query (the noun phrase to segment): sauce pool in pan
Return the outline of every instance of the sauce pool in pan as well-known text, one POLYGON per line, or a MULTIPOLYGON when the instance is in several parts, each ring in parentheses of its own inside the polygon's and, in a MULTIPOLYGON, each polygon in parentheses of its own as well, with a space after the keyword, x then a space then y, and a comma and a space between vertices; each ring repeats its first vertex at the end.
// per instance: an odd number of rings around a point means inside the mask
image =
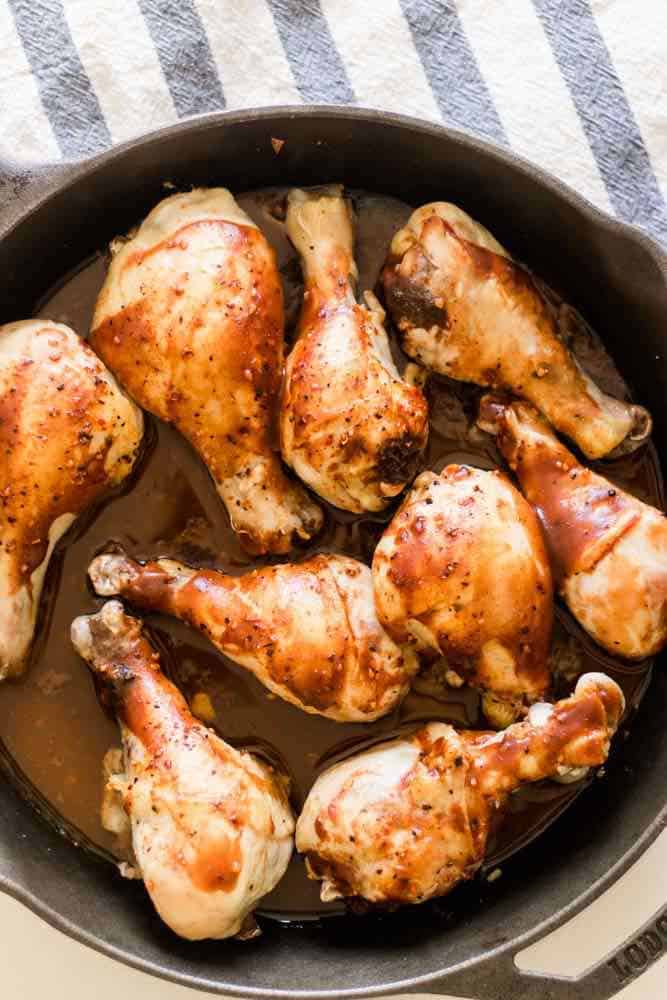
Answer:
MULTIPOLYGON (((239 573, 258 563, 241 551, 207 472, 184 440, 169 428, 148 417, 147 443, 131 482, 89 516, 81 519, 58 547, 49 570, 31 662, 23 679, 0 685, 0 739, 14 766, 17 781, 39 810, 73 840, 111 859, 117 849, 113 837, 102 829, 99 816, 102 784, 102 758, 109 747, 120 743, 116 725, 99 705, 90 673, 70 645, 69 630, 73 618, 100 606, 86 582, 86 568, 95 554, 114 542, 139 559, 159 554, 239 573)), ((196 695, 207 694, 215 715, 211 722, 226 740, 264 756, 290 775, 293 805, 298 810, 317 774, 329 763, 431 718, 484 729, 475 692, 444 688, 427 670, 398 710, 373 724, 342 724, 304 713, 267 692, 252 676, 225 658, 185 625, 157 616, 147 616, 148 627, 162 652, 164 667, 192 702, 196 695)), ((425 466, 438 471, 449 462, 465 462, 489 469, 502 464, 492 439, 472 428, 471 420, 480 390, 433 376, 428 383, 432 430, 425 466)), ((637 705, 650 677, 650 663, 631 666, 615 661, 594 646, 564 609, 558 612, 552 653, 558 695, 568 691, 583 670, 604 670, 622 685, 630 710, 637 705)), ((582 787, 546 782, 524 787, 512 797, 505 822, 492 841, 485 867, 487 871, 528 841, 560 814, 582 787)), ((375 286, 390 238, 411 212, 409 206, 392 199, 358 192, 354 197, 357 214, 357 254, 361 290, 375 286)), ((286 294, 288 340, 293 332, 301 299, 301 270, 279 219, 283 191, 271 190, 243 195, 237 200, 262 227, 278 253, 286 294)), ((102 251, 48 294, 39 306, 39 315, 68 324, 85 335, 107 264, 102 251)), ((321 550, 345 553, 367 561, 395 506, 380 516, 356 516, 328 507, 324 530, 314 543, 293 553, 299 559, 321 550)), ((258 910, 288 921, 341 912, 341 903, 320 903, 318 885, 307 880, 302 862, 295 857, 284 879, 258 910)), ((655 451, 650 444, 632 455, 600 465, 609 479, 656 506, 662 507, 661 479, 655 451)), ((627 388, 600 343, 574 311, 569 310, 572 349, 603 389, 627 397, 627 388)))

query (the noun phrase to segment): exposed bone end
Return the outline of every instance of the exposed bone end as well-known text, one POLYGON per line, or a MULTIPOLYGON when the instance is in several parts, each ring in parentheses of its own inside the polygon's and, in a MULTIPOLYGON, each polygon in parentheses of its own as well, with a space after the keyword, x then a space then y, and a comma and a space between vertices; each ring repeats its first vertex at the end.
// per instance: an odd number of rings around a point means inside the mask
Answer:
MULTIPOLYGON (((652 432, 653 423, 651 415, 647 409, 637 404, 633 404, 627 408, 632 420, 631 427, 626 437, 612 450, 602 457, 609 459, 613 459, 633 453, 647 441, 652 432)), ((627 404, 619 404, 620 407, 627 404)))
POLYGON ((71 624, 71 641, 80 656, 90 662, 94 659, 101 638, 112 638, 122 633, 124 619, 126 618, 122 604, 118 601, 110 601, 105 604, 97 614, 77 617, 71 624))
POLYGON ((634 404, 631 408, 631 412, 633 416, 633 424, 629 439, 634 443, 638 444, 646 440, 651 435, 653 423, 651 414, 646 408, 634 404))
POLYGON ((478 413, 476 421, 477 426, 482 430, 496 437, 503 428, 506 409, 509 403, 508 399, 501 395, 496 393, 486 393, 480 398, 478 413))
POLYGON ((333 248, 345 254, 347 268, 352 279, 356 281, 358 273, 353 254, 354 241, 353 214, 349 200, 344 197, 344 189, 340 183, 305 190, 297 188, 290 190, 287 201, 286 229, 292 242, 310 270, 317 271, 319 267, 327 266, 333 248))
POLYGON ((72 622, 70 631, 71 641, 77 651, 82 658, 87 659, 92 654, 93 642, 90 624, 86 616, 80 616, 72 622))
MULTIPOLYGON (((575 688, 574 696, 582 696, 589 692, 597 694, 603 702, 607 717, 607 724, 612 734, 615 731, 625 708, 625 700, 622 691, 616 682, 603 673, 590 672, 581 676, 575 688)), ((590 773, 589 766, 577 766, 560 764, 551 779, 562 784, 570 784, 580 781, 590 773)), ((553 705, 545 702, 537 702, 530 707, 527 714, 527 721, 537 729, 547 725, 555 710, 553 705)))
POLYGON ((111 596, 121 594, 126 586, 132 582, 137 577, 137 567, 129 558, 121 554, 102 554, 94 559, 88 568, 88 575, 96 593, 102 596, 111 596))
POLYGON ((590 691, 598 694, 603 703, 607 717, 607 724, 612 732, 616 730, 625 710, 626 704, 623 692, 619 685, 612 679, 602 672, 588 672, 580 677, 575 688, 575 694, 580 695, 590 691))
POLYGON ((629 409, 633 422, 629 432, 625 439, 605 457, 611 459, 632 453, 648 440, 651 434, 653 424, 651 415, 647 409, 634 403, 629 409))
POLYGON ((92 671, 113 683, 126 681, 135 675, 125 661, 135 655, 138 643, 141 639, 141 626, 138 620, 126 614, 121 603, 117 601, 108 601, 96 614, 81 616, 74 620, 71 627, 71 640, 78 653, 89 665, 92 671))
POLYGON ((125 613, 121 601, 107 601, 97 613, 76 618, 72 624, 72 639, 76 635, 78 641, 84 644, 92 639, 96 631, 104 632, 114 636, 123 634, 128 617, 125 613))

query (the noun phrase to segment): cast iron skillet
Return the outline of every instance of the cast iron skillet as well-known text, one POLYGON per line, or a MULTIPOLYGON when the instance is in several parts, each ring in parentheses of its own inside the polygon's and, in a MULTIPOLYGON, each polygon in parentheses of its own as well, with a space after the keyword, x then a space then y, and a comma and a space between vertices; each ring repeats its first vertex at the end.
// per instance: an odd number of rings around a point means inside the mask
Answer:
MULTIPOLYGON (((647 965, 667 941, 667 907, 615 954, 577 979, 544 978, 518 972, 513 954, 572 916, 608 888, 645 850, 667 823, 667 674, 659 663, 626 743, 619 739, 605 778, 594 783, 550 830, 503 865, 503 877, 491 886, 470 886, 435 906, 410 908, 386 917, 334 919, 297 928, 266 921, 262 938, 245 945, 235 942, 188 944, 177 940, 139 900, 143 889, 124 881, 46 826, 6 779, 0 777, 0 888, 76 939, 140 969, 192 987, 239 996, 304 998, 368 996, 393 992, 444 992, 493 1000, 509 997, 605 1000, 647 965)), ((268 185, 311 184, 334 180, 415 203, 444 198, 457 202, 491 229, 495 236, 573 303, 602 335, 620 370, 655 417, 654 441, 662 457, 667 459, 667 256, 646 236, 601 214, 567 188, 516 157, 459 133, 383 112, 314 107, 259 110, 209 116, 178 124, 84 162, 25 168, 0 163, 0 323, 28 317, 42 294, 68 271, 138 220, 163 196, 165 179, 181 186, 219 183, 241 191, 268 185), (270 138, 287 140, 277 155, 270 138)))

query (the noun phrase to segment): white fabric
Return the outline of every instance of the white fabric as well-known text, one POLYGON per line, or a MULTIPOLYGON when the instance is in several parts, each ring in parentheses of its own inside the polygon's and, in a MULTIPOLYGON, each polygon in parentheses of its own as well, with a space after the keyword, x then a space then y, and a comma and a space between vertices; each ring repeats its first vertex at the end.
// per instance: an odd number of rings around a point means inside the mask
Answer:
POLYGON ((348 101, 439 120, 500 141, 559 177, 600 207, 645 226, 667 241, 667 4, 662 0, 365 0, 110 0, 0 0, 0 154, 26 160, 75 158, 196 111, 317 100, 348 101))

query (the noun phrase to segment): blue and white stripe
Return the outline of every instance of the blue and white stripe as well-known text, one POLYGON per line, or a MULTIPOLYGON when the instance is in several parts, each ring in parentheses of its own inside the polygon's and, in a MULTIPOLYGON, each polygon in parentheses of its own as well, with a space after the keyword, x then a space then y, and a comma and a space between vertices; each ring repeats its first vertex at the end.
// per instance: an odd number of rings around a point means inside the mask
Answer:
POLYGON ((536 7, 560 69, 567 84, 616 213, 625 220, 652 227, 667 238, 667 215, 665 203, 658 187, 651 163, 634 115, 615 69, 591 8, 587 0, 570 0, 567 6, 568 17, 564 16, 565 5, 559 0, 535 0, 536 7), (621 173, 627 181, 622 187, 616 182, 621 173))
POLYGON ((667 2, 661 0, 359 0, 0 0, 0 153, 31 160, 82 157, 112 143, 188 115, 217 109, 288 103, 346 103, 380 107, 445 122, 514 149, 564 180, 599 206, 644 227, 667 243, 667 2))

